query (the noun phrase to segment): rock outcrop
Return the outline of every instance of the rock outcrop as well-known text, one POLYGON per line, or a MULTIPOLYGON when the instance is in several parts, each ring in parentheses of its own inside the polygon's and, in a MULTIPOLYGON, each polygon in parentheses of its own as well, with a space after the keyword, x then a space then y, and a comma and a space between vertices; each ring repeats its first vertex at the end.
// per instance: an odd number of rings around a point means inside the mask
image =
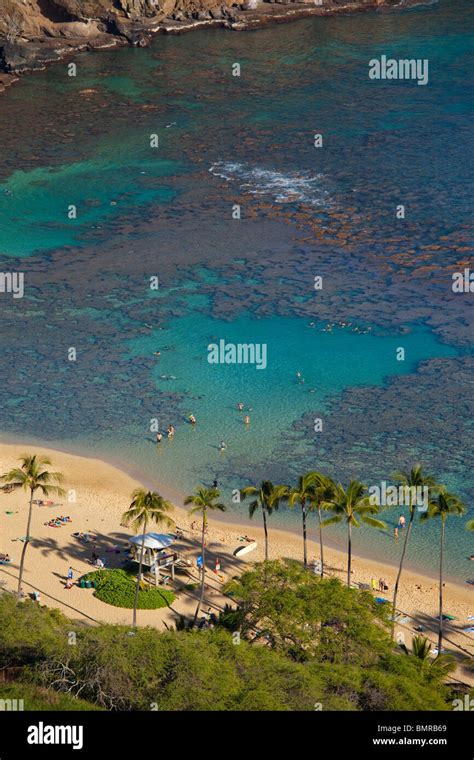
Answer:
POLYGON ((56 60, 75 49, 109 47, 116 44, 146 45, 152 34, 156 32, 179 33, 204 24, 224 26, 240 30, 260 24, 311 15, 329 15, 335 13, 361 11, 398 4, 400 0, 244 0, 223 4, 222 0, 0 0, 0 90, 16 79, 15 74, 44 67, 47 62, 56 60))

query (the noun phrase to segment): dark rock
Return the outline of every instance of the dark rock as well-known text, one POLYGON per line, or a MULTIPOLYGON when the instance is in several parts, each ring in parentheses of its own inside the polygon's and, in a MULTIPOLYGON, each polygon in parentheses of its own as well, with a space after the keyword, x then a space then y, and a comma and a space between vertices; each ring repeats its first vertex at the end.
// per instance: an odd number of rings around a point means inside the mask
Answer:
POLYGON ((38 43, 14 43, 4 42, 0 49, 0 68, 5 71, 11 73, 19 73, 24 71, 40 69, 44 68, 44 64, 49 61, 59 60, 60 56, 54 48, 46 48, 38 43))

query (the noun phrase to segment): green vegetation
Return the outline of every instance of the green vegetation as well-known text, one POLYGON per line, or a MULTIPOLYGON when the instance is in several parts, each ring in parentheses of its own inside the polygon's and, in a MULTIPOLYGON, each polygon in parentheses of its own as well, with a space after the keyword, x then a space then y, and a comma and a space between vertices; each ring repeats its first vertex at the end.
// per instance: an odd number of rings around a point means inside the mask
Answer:
POLYGON ((160 632, 152 628, 135 628, 113 625, 90 626, 75 624, 71 641, 71 622, 57 611, 38 606, 28 600, 18 603, 12 594, 0 593, 0 668, 10 664, 23 666, 21 681, 14 686, 20 699, 23 683, 47 705, 44 689, 71 698, 71 710, 76 696, 99 708, 119 710, 223 710, 227 711, 290 710, 451 710, 452 690, 443 683, 447 669, 431 665, 418 642, 414 642, 412 652, 392 645, 386 611, 375 603, 369 593, 349 588, 336 579, 320 579, 294 562, 266 562, 228 584, 239 609, 227 609, 213 628, 206 630, 188 629, 160 632))
POLYGON ((135 600, 136 592, 136 580, 134 574, 123 569, 103 569, 86 574, 83 578, 94 582, 95 588, 94 595, 102 601, 117 607, 132 609, 136 601, 138 609, 158 609, 172 604, 176 596, 172 591, 156 587, 149 586, 142 581, 137 600, 135 600))
POLYGON ((97 706, 78 698, 64 694, 37 685, 21 682, 14 682, 0 685, 0 700, 23 700, 25 711, 97 711, 103 709, 97 706))

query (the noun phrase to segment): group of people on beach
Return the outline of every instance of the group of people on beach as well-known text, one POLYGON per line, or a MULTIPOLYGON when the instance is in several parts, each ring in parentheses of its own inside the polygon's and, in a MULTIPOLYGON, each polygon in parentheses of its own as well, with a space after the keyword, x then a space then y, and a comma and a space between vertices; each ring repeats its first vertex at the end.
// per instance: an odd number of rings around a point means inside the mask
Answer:
POLYGON ((388 586, 386 583, 385 579, 381 578, 378 581, 378 585, 374 577, 371 580, 371 586, 373 591, 377 590, 381 592, 388 591, 388 586))

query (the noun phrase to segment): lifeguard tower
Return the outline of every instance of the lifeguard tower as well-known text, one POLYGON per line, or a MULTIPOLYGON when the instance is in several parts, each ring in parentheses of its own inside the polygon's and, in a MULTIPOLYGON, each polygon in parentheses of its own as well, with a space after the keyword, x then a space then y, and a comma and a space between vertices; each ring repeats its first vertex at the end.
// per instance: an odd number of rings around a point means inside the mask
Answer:
POLYGON ((147 534, 138 535, 130 538, 129 560, 139 563, 143 546, 143 554, 142 563, 146 572, 154 576, 155 584, 159 584, 160 579, 164 579, 164 573, 169 571, 173 580, 175 576, 175 565, 178 560, 178 554, 168 549, 175 542, 175 537, 168 534, 147 533, 147 534))

